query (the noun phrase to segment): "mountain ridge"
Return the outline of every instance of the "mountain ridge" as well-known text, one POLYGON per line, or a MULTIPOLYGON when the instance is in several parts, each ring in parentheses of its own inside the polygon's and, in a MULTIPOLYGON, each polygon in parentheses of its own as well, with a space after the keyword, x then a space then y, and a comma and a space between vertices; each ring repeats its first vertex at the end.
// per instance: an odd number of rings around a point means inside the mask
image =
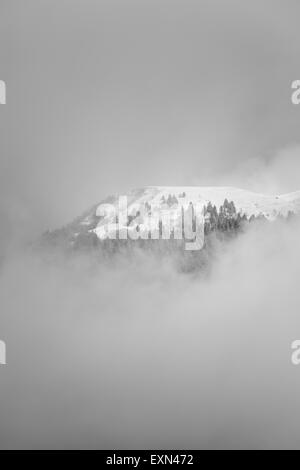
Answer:
MULTIPOLYGON (((103 241, 111 237, 112 233, 116 231, 116 220, 119 224, 118 227, 128 232, 138 230, 142 238, 150 240, 153 221, 151 218, 157 209, 172 216, 173 227, 181 227, 180 209, 186 210, 190 205, 203 213, 205 222, 205 233, 207 234, 213 231, 222 232, 237 231, 247 222, 258 219, 262 219, 271 222, 281 218, 288 218, 291 214, 300 216, 300 190, 280 195, 267 195, 229 186, 147 186, 133 189, 126 194, 121 195, 115 194, 109 196, 93 206, 83 214, 62 228, 46 234, 46 239, 55 240, 61 240, 71 246, 97 246, 103 241), (117 216, 120 201, 119 197, 126 198, 128 218, 121 226, 117 216), (143 208, 143 215, 140 214, 139 208, 143 208)), ((156 218, 157 229, 159 229, 159 222, 156 218)))

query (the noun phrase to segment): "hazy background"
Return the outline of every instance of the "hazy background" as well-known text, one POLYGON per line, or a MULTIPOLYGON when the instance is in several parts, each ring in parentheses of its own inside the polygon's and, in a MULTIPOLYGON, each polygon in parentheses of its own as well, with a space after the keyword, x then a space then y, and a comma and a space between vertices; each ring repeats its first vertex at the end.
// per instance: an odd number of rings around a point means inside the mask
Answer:
POLYGON ((0 75, 7 84, 7 105, 0 108, 1 149, 0 168, 1 208, 14 226, 17 217, 19 229, 37 234, 42 230, 59 226, 111 192, 123 192, 132 187, 147 185, 193 185, 236 184, 262 191, 286 191, 299 189, 299 130, 300 108, 291 104, 291 82, 299 77, 300 34, 299 23, 300 6, 298 1, 170 0, 1 0, 0 5, 0 75), (277 160, 287 147, 294 149, 296 154, 285 166, 284 174, 277 160), (271 167, 273 179, 267 182, 263 175, 271 167))
POLYGON ((0 255, 6 256, 0 271, 0 339, 7 341, 8 365, 0 368, 0 447, 170 447, 298 447, 300 370, 290 364, 290 343, 299 337, 299 226, 275 226, 248 233, 224 252, 206 281, 178 274, 172 266, 139 256, 128 265, 121 259, 117 267, 100 267, 84 259, 47 263, 17 250, 46 229, 61 226, 106 195, 142 185, 235 185, 262 192, 277 193, 300 189, 299 138, 300 107, 291 105, 291 81, 300 78, 299 1, 183 0, 58 0, 0 0, 0 78, 7 83, 7 105, 0 107, 0 255))

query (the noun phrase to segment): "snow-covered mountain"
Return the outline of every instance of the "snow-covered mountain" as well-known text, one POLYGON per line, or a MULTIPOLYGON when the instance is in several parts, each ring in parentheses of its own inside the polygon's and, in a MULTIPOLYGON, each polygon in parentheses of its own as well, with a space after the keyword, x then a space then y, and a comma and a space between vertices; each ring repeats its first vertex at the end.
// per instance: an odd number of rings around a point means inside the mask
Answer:
MULTIPOLYGON (((262 213, 266 218, 271 220, 280 214, 284 216, 290 211, 296 213, 300 213, 300 191, 295 192, 282 195, 267 195, 233 187, 197 187, 183 186, 185 187, 173 186, 164 187, 156 186, 152 186, 132 190, 126 195, 128 199, 129 205, 146 203, 151 204, 161 204, 163 198, 167 199, 169 195, 176 197, 180 203, 199 203, 206 205, 210 202, 218 208, 223 204, 225 199, 229 201, 233 201, 238 212, 245 214, 249 217, 252 215, 256 216, 262 213)), ((109 197, 99 204, 102 204, 107 202, 111 204, 117 204, 120 195, 115 195, 109 197)))
POLYGON ((155 218, 155 211, 159 211, 159 214, 171 214, 171 219, 174 227, 180 224, 180 210, 185 210, 191 206, 197 211, 203 214, 205 222, 213 229, 230 230, 238 227, 241 220, 248 221, 254 218, 264 218, 269 221, 273 221, 280 217, 287 217, 291 214, 300 215, 300 191, 281 195, 267 195, 233 187, 171 187, 151 186, 132 190, 126 194, 110 196, 94 206, 84 214, 62 229, 52 232, 51 236, 67 239, 71 244, 75 244, 79 240, 87 241, 95 243, 108 237, 116 227, 129 231, 138 229, 140 234, 149 234, 153 223, 159 224, 159 218, 155 218), (124 204, 126 200, 126 210, 129 218, 119 217, 120 204, 124 204))
MULTIPOLYGON (((170 207, 167 201, 169 197, 175 197, 180 205, 185 205, 189 204, 207 206, 209 202, 218 209, 223 204, 226 199, 230 202, 233 201, 237 212, 248 217, 263 215, 269 220, 274 220, 278 215, 287 216, 289 212, 300 213, 300 191, 282 195, 267 195, 253 192, 232 187, 166 187, 152 186, 133 190, 126 194, 128 201, 128 213, 135 206, 146 204, 152 206, 170 207)), ((95 208, 80 222, 84 225, 89 225, 92 220, 99 210, 98 205, 95 211, 95 208)), ((99 206, 103 204, 108 203, 117 206, 120 195, 114 195, 101 202, 99 206)))

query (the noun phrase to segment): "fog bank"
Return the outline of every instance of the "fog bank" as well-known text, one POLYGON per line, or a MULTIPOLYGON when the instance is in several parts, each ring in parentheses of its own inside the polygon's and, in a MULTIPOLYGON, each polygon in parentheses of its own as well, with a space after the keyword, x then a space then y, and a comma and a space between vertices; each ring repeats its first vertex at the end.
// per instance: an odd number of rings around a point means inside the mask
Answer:
POLYGON ((253 228, 226 246, 207 278, 176 272, 171 264, 139 254, 129 263, 122 259, 116 264, 100 266, 94 261, 78 257, 71 261, 42 259, 27 253, 20 254, 4 264, 0 276, 0 336, 7 344, 7 364, 0 369, 0 448, 258 448, 299 447, 300 416, 299 405, 300 368, 292 365, 290 343, 300 335, 299 306, 299 282, 300 268, 299 225, 279 223, 253 228))

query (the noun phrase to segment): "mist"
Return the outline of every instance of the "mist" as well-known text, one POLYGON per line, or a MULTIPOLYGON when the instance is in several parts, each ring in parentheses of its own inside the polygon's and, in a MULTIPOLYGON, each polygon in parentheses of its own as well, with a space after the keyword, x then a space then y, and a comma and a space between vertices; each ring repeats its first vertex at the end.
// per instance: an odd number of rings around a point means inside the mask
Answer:
POLYGON ((158 260, 138 251, 131 260, 122 257, 113 263, 101 264, 97 261, 80 255, 68 260, 60 257, 42 257, 31 252, 16 255, 2 266, 0 281, 1 337, 7 345, 7 366, 1 366, 0 448, 158 448, 299 448, 300 417, 298 403, 300 372, 291 362, 291 344, 300 330, 298 281, 300 273, 299 223, 276 222, 261 226, 254 226, 227 245, 215 261, 209 275, 184 274, 175 270, 172 262, 158 260))

